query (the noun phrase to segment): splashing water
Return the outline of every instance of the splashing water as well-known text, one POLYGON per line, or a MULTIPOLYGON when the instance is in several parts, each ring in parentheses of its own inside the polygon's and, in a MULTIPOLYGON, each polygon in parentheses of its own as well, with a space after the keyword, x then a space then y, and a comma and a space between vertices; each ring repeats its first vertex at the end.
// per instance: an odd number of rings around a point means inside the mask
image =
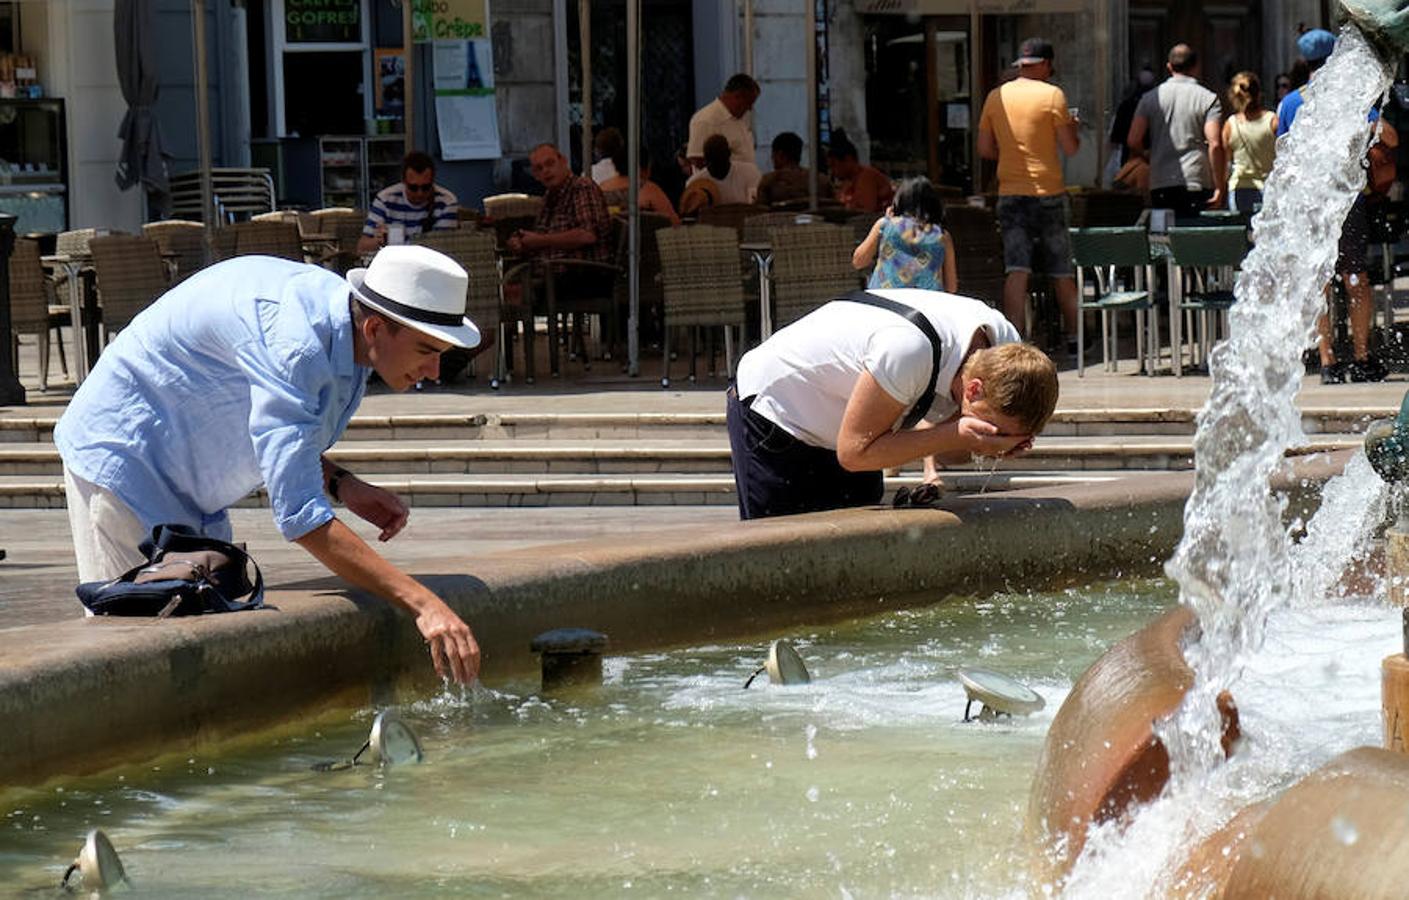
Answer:
MULTIPOLYGON (((1375 473, 1363 451, 1357 451, 1347 463, 1342 474, 1325 483, 1319 508, 1307 528, 1306 534, 1291 554, 1293 590, 1291 600, 1294 605, 1306 606, 1322 604, 1327 598, 1343 597, 1345 592, 1339 582, 1350 563, 1368 558, 1375 529, 1387 516, 1390 491, 1383 480, 1375 473)), ((1368 593, 1377 595, 1382 593, 1378 585, 1368 593)))
MULTIPOLYGON (((1184 649, 1196 679, 1179 711, 1154 729, 1170 753, 1171 777, 1165 794, 1126 828, 1111 826, 1095 829, 1066 886, 1072 895, 1099 895, 1090 889, 1120 871, 1126 896, 1141 894, 1131 886, 1143 882, 1152 897, 1177 888, 1169 881, 1184 853, 1254 797, 1236 773, 1242 766, 1218 768, 1223 756, 1217 694, 1235 683, 1263 641, 1268 615, 1300 595, 1318 601, 1335 585, 1345 564, 1364 549, 1366 533, 1383 513, 1385 490, 1359 454, 1342 477, 1324 491, 1324 513, 1311 523, 1304 546, 1296 548, 1283 520, 1287 500, 1269 490, 1269 479, 1283 464, 1286 448, 1304 439, 1295 400, 1303 372, 1301 354, 1311 341, 1334 264, 1341 225, 1366 180, 1362 159, 1372 131, 1367 112, 1389 87, 1394 68, 1379 58, 1356 27, 1345 27, 1334 52, 1311 83, 1291 134, 1279 141, 1276 165, 1265 187, 1263 210, 1254 221, 1255 243, 1238 277, 1229 338, 1210 353, 1211 393, 1197 420, 1195 489, 1186 507, 1183 539, 1165 569, 1179 584, 1181 600, 1197 613, 1203 636, 1184 649)), ((1267 748, 1249 747, 1247 752, 1267 754, 1267 748)))
POLYGON ((1216 694, 1235 680, 1248 653, 1259 647, 1268 612, 1287 603, 1293 591, 1290 538, 1281 523, 1286 501, 1269 490, 1269 479, 1282 463, 1286 448, 1303 437, 1294 398, 1302 376, 1301 354, 1314 333, 1315 320, 1324 307, 1323 287, 1331 277, 1341 224, 1366 180, 1362 160, 1370 134, 1367 112, 1389 86, 1393 72, 1353 26, 1345 28, 1330 59, 1310 85, 1292 133, 1279 144, 1277 165, 1266 186, 1263 209, 1256 222, 1255 244, 1238 278, 1229 338, 1209 356, 1213 390, 1199 415, 1195 446, 1199 474, 1185 514, 1184 537, 1166 568, 1181 586, 1181 600, 1197 612, 1204 636, 1185 651, 1197 680, 1179 714, 1159 734, 1170 751, 1174 779, 1204 772, 1222 756, 1216 694))

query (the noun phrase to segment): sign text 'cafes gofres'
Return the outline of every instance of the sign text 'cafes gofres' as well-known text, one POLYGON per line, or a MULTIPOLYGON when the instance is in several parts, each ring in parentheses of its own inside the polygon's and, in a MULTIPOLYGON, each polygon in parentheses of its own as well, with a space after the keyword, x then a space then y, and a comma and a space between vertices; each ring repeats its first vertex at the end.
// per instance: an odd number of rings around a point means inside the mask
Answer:
POLYGON ((361 0, 284 0, 285 43, 359 43, 362 39, 361 0))

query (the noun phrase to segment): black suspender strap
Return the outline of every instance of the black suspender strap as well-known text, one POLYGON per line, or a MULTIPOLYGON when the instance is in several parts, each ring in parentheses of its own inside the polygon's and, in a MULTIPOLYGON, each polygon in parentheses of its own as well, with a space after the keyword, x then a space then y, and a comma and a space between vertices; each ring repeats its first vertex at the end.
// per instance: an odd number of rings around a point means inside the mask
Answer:
POLYGON ((942 342, 930 321, 919 310, 899 302, 858 290, 833 299, 864 304, 888 310, 912 322, 929 339, 932 349, 932 368, 926 388, 907 413, 900 426, 906 429, 913 428, 927 413, 935 398, 938 377, 941 367, 942 342))

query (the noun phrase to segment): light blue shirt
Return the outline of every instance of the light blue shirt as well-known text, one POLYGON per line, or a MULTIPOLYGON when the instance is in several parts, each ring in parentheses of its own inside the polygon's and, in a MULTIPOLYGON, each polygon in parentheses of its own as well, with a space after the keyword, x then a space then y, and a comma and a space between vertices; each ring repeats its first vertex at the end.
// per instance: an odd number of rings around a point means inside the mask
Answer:
POLYGON ((66 467, 77 476, 112 491, 148 528, 165 522, 190 525, 211 536, 229 537, 227 509, 262 484, 267 487, 276 524, 285 538, 293 541, 335 517, 324 489, 320 455, 338 439, 363 397, 369 370, 355 364, 348 284, 340 276, 319 267, 274 258, 246 256, 210 266, 166 293, 122 330, 103 353, 56 426, 54 437, 66 467))

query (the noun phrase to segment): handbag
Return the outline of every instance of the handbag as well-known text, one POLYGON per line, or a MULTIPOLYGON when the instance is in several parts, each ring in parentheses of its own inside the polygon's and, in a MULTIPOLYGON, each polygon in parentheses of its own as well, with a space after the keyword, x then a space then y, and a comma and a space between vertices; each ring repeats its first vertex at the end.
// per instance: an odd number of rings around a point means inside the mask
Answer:
POLYGON ((256 609, 262 607, 264 589, 262 575, 256 563, 241 546, 197 534, 192 529, 178 525, 158 525, 139 550, 148 560, 113 580, 83 583, 76 588, 78 598, 94 615, 166 617, 256 609), (253 582, 247 575, 253 569, 253 582))

